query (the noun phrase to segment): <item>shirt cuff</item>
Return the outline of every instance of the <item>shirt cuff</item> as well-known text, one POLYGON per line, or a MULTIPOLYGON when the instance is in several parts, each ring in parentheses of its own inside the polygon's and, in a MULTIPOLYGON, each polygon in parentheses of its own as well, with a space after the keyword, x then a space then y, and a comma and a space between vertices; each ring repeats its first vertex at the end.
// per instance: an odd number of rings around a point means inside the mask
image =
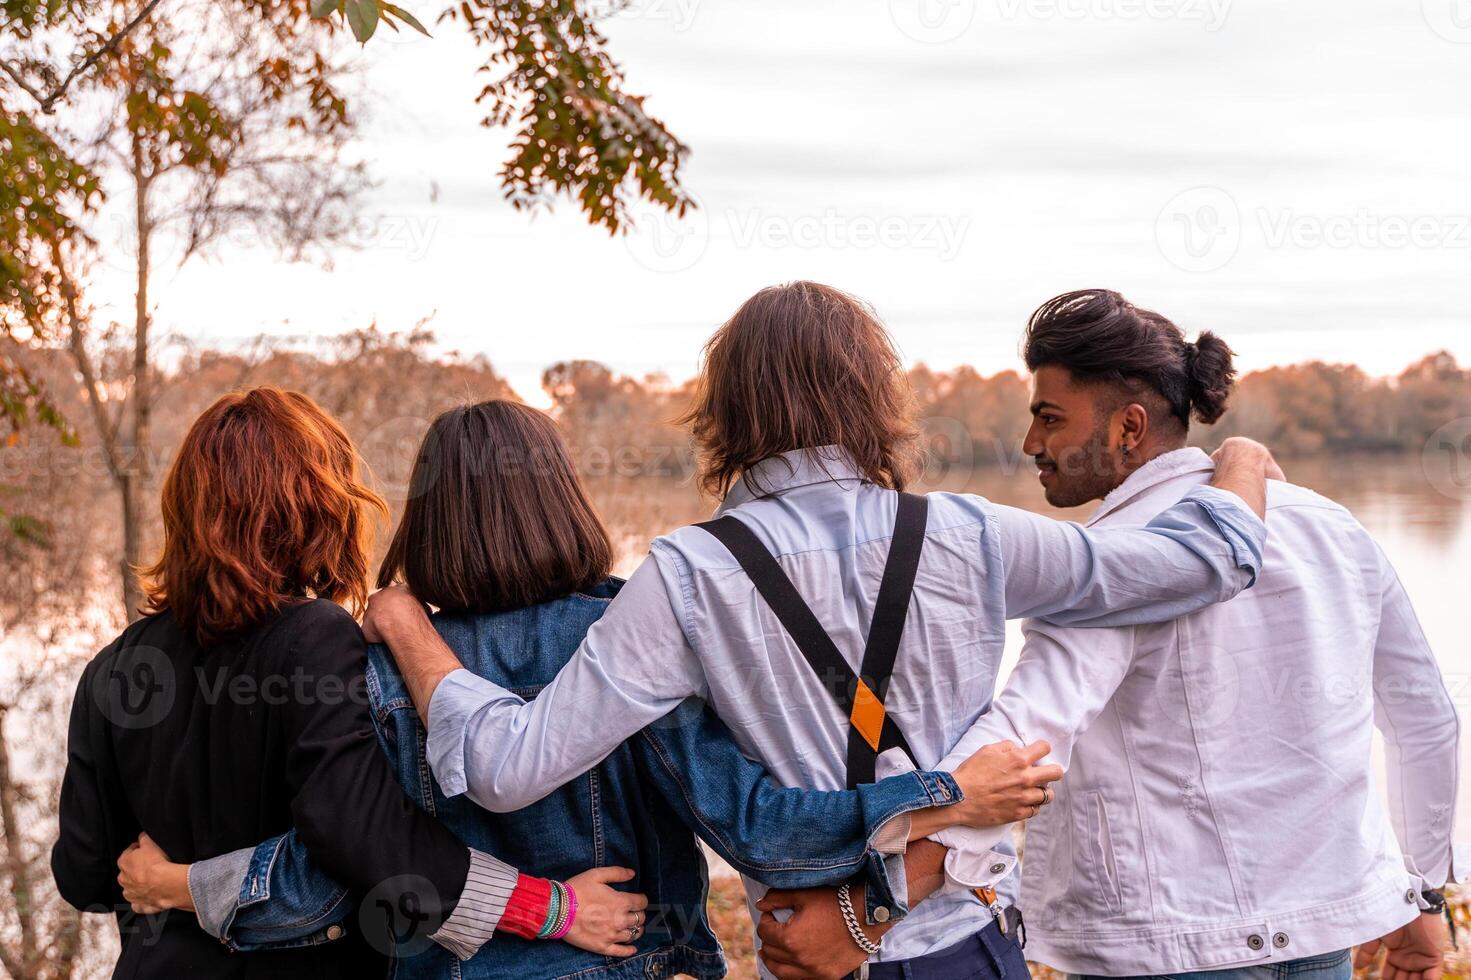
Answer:
POLYGON ((518 879, 518 871, 485 853, 470 848, 470 865, 459 901, 451 915, 430 938, 462 961, 472 958, 491 937, 504 912, 518 879))
POLYGON ((1018 859, 1015 855, 996 850, 995 846, 1010 834, 1011 824, 985 828, 949 827, 930 835, 930 839, 948 848, 945 864, 947 883, 969 890, 983 888, 993 889, 1014 870, 1018 859))
POLYGON ((1230 547, 1235 566, 1250 573, 1249 587, 1254 585, 1263 562, 1267 531, 1264 521, 1235 493, 1207 485, 1195 488, 1178 503, 1194 502, 1205 511, 1230 547))
POLYGON ((242 885, 249 871, 255 848, 243 848, 217 857, 191 863, 188 872, 188 887, 200 928, 215 939, 223 939, 239 910, 242 885))
MULTIPOLYGON (((1471 879, 1471 844, 1454 841, 1451 845, 1451 861, 1444 875, 1445 881, 1436 881, 1421 872, 1412 858, 1406 857, 1406 868, 1411 880, 1412 887, 1417 897, 1425 890, 1440 890, 1449 885, 1461 885, 1471 879)), ((1416 898, 1421 908, 1425 907, 1424 901, 1416 898)))
POLYGON ((468 732, 476 714, 488 704, 515 695, 463 668, 449 673, 440 682, 431 697, 428 715, 426 754, 436 781, 447 799, 466 793, 468 788, 466 776, 466 745, 468 732))

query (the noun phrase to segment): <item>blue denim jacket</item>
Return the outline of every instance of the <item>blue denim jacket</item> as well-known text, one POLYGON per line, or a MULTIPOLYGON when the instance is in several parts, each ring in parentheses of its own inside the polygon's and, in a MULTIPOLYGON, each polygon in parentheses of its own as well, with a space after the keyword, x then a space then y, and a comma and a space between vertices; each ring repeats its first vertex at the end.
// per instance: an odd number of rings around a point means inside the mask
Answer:
MULTIPOLYGON (((760 766, 745 758, 716 714, 695 698, 622 745, 595 768, 522 811, 491 815, 464 797, 446 799, 432 778, 425 753, 425 733, 394 662, 381 645, 369 647, 368 692, 378 737, 408 794, 425 810, 434 813, 466 843, 530 873, 563 880, 594 866, 627 866, 638 874, 625 888, 649 895, 649 917, 635 957, 620 959, 591 954, 559 942, 532 942, 501 933, 463 964, 437 945, 395 960, 395 978, 597 977, 725 976, 725 961, 706 917, 707 871, 695 834, 741 872, 778 889, 833 885, 863 874, 874 899, 906 912, 902 862, 874 851, 870 842, 880 826, 898 814, 961 800, 959 787, 948 773, 913 772, 845 793, 783 788, 760 766)), ((623 583, 612 578, 592 590, 524 609, 473 616, 435 615, 434 625, 469 670, 531 699, 558 673, 623 583)), ((240 950, 320 943, 340 936, 357 901, 315 867, 293 832, 257 845, 243 875, 223 883, 238 900, 223 918, 221 939, 240 950)))

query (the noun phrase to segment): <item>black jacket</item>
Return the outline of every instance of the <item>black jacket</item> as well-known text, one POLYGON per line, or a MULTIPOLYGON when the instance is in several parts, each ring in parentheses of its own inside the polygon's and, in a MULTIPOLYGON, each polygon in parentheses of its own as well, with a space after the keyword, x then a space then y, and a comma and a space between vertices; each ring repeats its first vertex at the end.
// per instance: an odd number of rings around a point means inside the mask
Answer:
POLYGON ((145 830, 174 861, 192 862, 250 846, 295 827, 316 864, 359 895, 389 887, 401 876, 418 876, 417 898, 428 932, 436 930, 458 902, 469 864, 467 847, 407 799, 377 744, 365 690, 365 646, 358 626, 342 608, 317 599, 296 605, 235 638, 204 649, 166 613, 135 622, 85 668, 72 708, 67 766, 60 803, 60 833, 51 866, 61 895, 79 909, 116 914, 123 945, 115 978, 310 978, 316 980, 380 975, 384 965, 361 935, 358 916, 349 917, 345 940, 297 950, 233 954, 203 931, 189 912, 137 917, 128 909, 116 879, 118 855, 145 830))

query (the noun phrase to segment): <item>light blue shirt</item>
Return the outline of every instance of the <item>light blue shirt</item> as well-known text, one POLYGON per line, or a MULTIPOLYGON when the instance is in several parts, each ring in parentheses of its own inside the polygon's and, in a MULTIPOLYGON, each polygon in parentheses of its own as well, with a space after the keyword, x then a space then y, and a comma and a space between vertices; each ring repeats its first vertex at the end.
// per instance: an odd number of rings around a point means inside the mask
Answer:
MULTIPOLYGON (((445 794, 465 793, 492 811, 524 807, 601 761, 614 747, 694 694, 711 703, 748 755, 761 762, 785 785, 830 789, 844 788, 848 721, 728 551, 704 530, 688 526, 653 541, 651 552, 557 678, 531 703, 464 670, 450 674, 437 688, 430 707, 428 755, 445 794)), ((963 494, 931 493, 924 549, 886 706, 925 769, 939 761, 989 708, 1009 618, 1039 617, 1074 626, 1125 625, 1168 620, 1234 596, 1254 581, 1263 555, 1266 527, 1234 494, 1202 486, 1141 529, 1087 529, 963 494)), ((853 668, 858 669, 898 506, 896 493, 865 482, 841 451, 828 447, 776 456, 748 473, 760 496, 740 481, 720 508, 747 523, 781 564, 853 668)), ((986 926, 990 916, 971 892, 952 886, 917 907, 886 936, 876 961, 907 959, 945 948, 986 926)), ((990 884, 1008 876, 1015 858, 989 851, 994 834, 977 846, 990 884)), ((957 881, 975 885, 976 874, 953 862, 947 868, 957 881)), ((765 890, 747 880, 753 904, 765 890)))

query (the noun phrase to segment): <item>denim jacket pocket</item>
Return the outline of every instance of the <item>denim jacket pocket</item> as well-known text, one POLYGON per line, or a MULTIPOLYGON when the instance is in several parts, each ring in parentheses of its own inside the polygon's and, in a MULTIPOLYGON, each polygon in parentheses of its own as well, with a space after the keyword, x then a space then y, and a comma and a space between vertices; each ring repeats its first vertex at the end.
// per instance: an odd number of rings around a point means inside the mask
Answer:
POLYGON ((1118 865, 1116 860, 1106 804, 1102 793, 1096 791, 1087 793, 1082 803, 1085 832, 1085 850, 1088 855, 1096 892, 1112 916, 1122 911, 1122 899, 1118 865))

